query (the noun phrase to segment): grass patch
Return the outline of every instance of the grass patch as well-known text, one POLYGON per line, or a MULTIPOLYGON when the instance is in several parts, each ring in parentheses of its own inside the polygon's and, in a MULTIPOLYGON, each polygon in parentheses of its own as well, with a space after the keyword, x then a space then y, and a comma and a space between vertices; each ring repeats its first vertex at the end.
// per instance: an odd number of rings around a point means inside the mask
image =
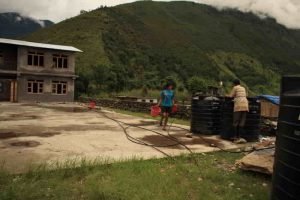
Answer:
MULTIPOLYGON (((154 117, 150 116, 150 114, 143 113, 139 112, 134 112, 125 110, 110 108, 105 108, 105 109, 119 113, 129 115, 138 117, 146 119, 153 119, 159 121, 160 119, 160 117, 154 117)), ((178 124, 183 125, 190 126, 190 120, 180 119, 174 118, 170 117, 172 118, 169 118, 169 122, 173 122, 174 124, 178 124)))
POLYGON ((216 200, 231 200, 238 199, 249 200, 247 199, 263 200, 268 199, 270 190, 271 178, 255 174, 247 173, 237 170, 230 170, 236 159, 242 158, 243 154, 231 154, 223 152, 215 152, 217 153, 201 154, 193 156, 193 160, 190 156, 182 156, 176 157, 175 161, 168 159, 140 160, 133 160, 111 164, 104 163, 90 166, 86 164, 78 167, 69 169, 61 168, 57 170, 50 171, 46 171, 42 169, 25 174, 19 175, 10 175, 4 172, 0 172, 0 199, 63 199, 78 199, 117 200, 122 199, 127 200, 157 200, 166 200, 170 199, 175 200, 193 199, 216 200), (264 182, 268 186, 263 186, 264 182))

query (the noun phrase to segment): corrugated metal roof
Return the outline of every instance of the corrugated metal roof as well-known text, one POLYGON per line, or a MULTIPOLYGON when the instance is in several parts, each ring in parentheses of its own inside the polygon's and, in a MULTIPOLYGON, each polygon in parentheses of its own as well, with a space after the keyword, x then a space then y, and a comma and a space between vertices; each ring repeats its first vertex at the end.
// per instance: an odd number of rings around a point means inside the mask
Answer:
POLYGON ((22 46, 32 47, 39 48, 51 49, 58 50, 68 51, 75 52, 82 52, 82 51, 74 47, 70 46, 56 45, 52 44, 40 43, 31 42, 18 40, 14 40, 10 39, 0 38, 0 43, 4 44, 8 44, 22 46))

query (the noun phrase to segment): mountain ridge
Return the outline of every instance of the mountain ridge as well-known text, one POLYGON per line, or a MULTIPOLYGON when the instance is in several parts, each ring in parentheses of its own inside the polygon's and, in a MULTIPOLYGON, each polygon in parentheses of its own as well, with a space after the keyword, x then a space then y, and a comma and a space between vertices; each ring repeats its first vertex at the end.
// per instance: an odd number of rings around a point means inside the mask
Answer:
POLYGON ((14 12, 7 12, 5 13, 0 13, 0 37, 7 38, 18 38, 23 37, 40 29, 46 27, 48 27, 54 24, 52 21, 48 20, 38 20, 30 17, 24 16, 18 13, 14 12))
POLYGON ((270 18, 262 19, 250 13, 242 13, 233 9, 220 11, 210 6, 189 2, 162 2, 141 1, 108 8, 100 8, 67 20, 45 29, 38 31, 25 38, 36 42, 57 43, 76 46, 85 52, 77 56, 77 72, 80 76, 77 89, 81 92, 104 90, 105 91, 119 91, 140 88, 155 89, 161 87, 161 80, 169 76, 173 77, 183 89, 188 88, 188 80, 193 76, 197 76, 215 85, 220 81, 224 81, 226 89, 230 87, 230 81, 235 78, 239 78, 254 93, 268 93, 275 94, 279 89, 280 74, 300 74, 300 31, 287 29, 270 18), (101 73, 106 75, 99 77, 101 73))

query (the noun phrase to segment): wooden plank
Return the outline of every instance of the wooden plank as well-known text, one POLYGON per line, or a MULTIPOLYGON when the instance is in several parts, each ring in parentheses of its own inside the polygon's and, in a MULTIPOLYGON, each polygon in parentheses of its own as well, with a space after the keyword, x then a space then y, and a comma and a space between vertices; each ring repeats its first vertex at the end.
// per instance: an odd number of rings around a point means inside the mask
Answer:
POLYGON ((271 118, 278 118, 279 112, 279 106, 267 101, 263 100, 261 100, 261 115, 262 117, 271 118))

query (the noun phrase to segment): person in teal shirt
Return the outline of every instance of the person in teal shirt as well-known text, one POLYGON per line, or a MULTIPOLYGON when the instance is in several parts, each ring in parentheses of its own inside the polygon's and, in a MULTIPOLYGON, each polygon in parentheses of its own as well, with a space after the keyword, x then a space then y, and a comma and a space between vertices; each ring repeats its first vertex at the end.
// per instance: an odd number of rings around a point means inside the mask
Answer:
POLYGON ((163 126, 163 130, 166 130, 166 126, 167 126, 169 116, 172 111, 172 108, 174 104, 174 93, 172 84, 167 84, 164 89, 165 90, 161 91, 160 98, 158 105, 159 106, 161 107, 162 113, 160 122, 160 126, 163 126))

